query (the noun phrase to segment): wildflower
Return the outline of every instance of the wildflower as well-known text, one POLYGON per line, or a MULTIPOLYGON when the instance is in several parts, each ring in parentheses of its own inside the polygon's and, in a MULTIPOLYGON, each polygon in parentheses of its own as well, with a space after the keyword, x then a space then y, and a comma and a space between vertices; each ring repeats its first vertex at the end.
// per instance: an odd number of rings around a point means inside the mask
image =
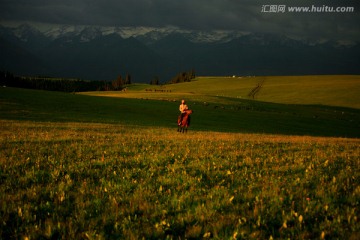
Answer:
POLYGON ((282 226, 283 228, 287 228, 287 221, 285 220, 282 226))
POLYGON ((19 217, 22 217, 22 209, 20 208, 18 208, 18 213, 19 217))
POLYGON ((208 232, 204 234, 203 237, 204 238, 210 238, 211 234, 212 233, 208 232))

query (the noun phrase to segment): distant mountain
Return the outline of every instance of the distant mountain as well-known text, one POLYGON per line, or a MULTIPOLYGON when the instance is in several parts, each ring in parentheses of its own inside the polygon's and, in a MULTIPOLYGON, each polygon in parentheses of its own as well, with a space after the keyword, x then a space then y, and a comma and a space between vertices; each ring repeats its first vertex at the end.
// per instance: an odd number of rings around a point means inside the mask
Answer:
POLYGON ((58 66, 54 73, 56 75, 68 77, 78 77, 87 79, 102 80, 110 80, 115 79, 119 75, 125 76, 127 73, 133 76, 138 81, 145 79, 149 79, 160 71, 161 57, 138 41, 133 38, 124 39, 117 35, 111 34, 112 35, 99 36, 91 40, 84 41, 84 36, 58 38, 45 48, 39 51, 39 56, 43 59, 48 59, 51 66, 58 66))
POLYGON ((30 74, 35 73, 47 73, 48 67, 41 58, 35 55, 30 51, 13 42, 11 42, 1 36, 0 37, 0 70, 4 70, 11 71, 15 73, 26 73, 30 74))
POLYGON ((322 41, 310 41, 306 39, 293 39, 286 36, 228 31, 193 31, 174 28, 153 28, 139 27, 135 28, 76 26, 59 26, 41 30, 29 25, 22 25, 16 28, 0 27, 0 70, 7 70, 17 74, 32 75, 43 75, 78 78, 94 80, 113 80, 119 75, 131 74, 133 82, 150 82, 156 75, 162 82, 166 82, 179 72, 194 69, 197 75, 293 75, 316 74, 360 74, 360 47, 358 42, 322 41))

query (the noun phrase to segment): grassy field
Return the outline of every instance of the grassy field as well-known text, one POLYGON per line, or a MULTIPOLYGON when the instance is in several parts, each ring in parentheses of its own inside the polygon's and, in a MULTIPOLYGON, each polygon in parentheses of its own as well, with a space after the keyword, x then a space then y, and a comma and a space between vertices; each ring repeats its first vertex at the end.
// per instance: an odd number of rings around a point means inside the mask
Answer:
MULTIPOLYGON (((189 107, 193 110, 191 129, 202 131, 257 133, 296 135, 351 137, 360 137, 360 111, 356 107, 356 99, 352 100, 352 89, 357 89, 349 84, 348 102, 354 106, 342 107, 327 105, 327 99, 324 95, 321 105, 308 105, 276 103, 257 101, 246 98, 229 97, 224 94, 218 96, 211 92, 205 93, 205 78, 189 83, 162 86, 136 85, 130 86, 126 92, 94 92, 78 94, 69 94, 6 88, 0 88, 0 98, 1 104, 0 113, 3 119, 30 119, 36 121, 56 121, 116 123, 154 127, 176 127, 179 101, 183 98, 187 99, 189 107), (193 84, 192 92, 184 92, 189 84, 193 84), (155 89, 166 92, 154 92, 155 89), (152 89, 153 91, 148 91, 144 89, 152 89)), ((223 92, 226 80, 235 81, 233 78, 224 79, 218 79, 218 92, 223 92)), ((210 89, 214 89, 215 82, 210 78, 210 89)), ((250 85, 246 85, 246 92, 252 91, 250 85)), ((241 84, 232 86, 239 89, 241 84)), ((333 94, 329 94, 327 98, 332 98, 333 94)))
POLYGON ((173 129, 161 127, 157 128, 98 123, 59 123, 1 120, 0 212, 2 221, 0 231, 1 238, 46 239, 179 239, 204 238, 229 239, 356 239, 360 236, 359 209, 360 192, 359 139, 327 138, 255 134, 228 133, 193 131, 185 135, 176 133, 173 129))
POLYGON ((351 76, 344 75, 336 76, 328 76, 279 76, 257 77, 199 77, 191 82, 179 84, 167 85, 156 87, 144 84, 140 84, 129 87, 129 91, 126 94, 97 92, 93 93, 85 93, 92 95, 99 95, 116 97, 149 98, 157 99, 162 98, 178 99, 184 96, 194 101, 208 101, 216 103, 222 102, 225 103, 228 101, 221 101, 218 97, 223 97, 239 99, 253 99, 247 95, 259 84, 262 84, 260 91, 255 96, 255 100, 267 102, 286 104, 327 105, 332 106, 356 108, 360 110, 360 76, 351 76), (164 93, 154 92, 150 95, 145 89, 162 90, 168 91, 164 93))
MULTIPOLYGON (((248 85, 234 84, 225 91, 228 81, 243 80, 230 78, 198 78, 196 82, 158 87, 163 92, 145 91, 156 87, 140 84, 129 87, 127 92, 115 93, 87 93, 94 96, 5 88, 0 88, 0 239, 248 239, 360 239, 360 167, 359 163, 360 149, 360 114, 356 98, 352 100, 356 77, 347 77, 348 95, 334 103, 343 90, 337 85, 328 93, 322 93, 319 102, 308 102, 304 105, 292 102, 284 95, 269 96, 270 85, 274 86, 285 80, 274 77, 278 82, 253 78, 246 79, 248 85), (185 96, 194 112, 191 126, 187 135, 175 132, 179 100, 185 96), (251 91, 260 82, 262 86, 254 101, 242 95, 251 91), (205 88, 205 80, 217 84, 205 88), (242 87, 243 94, 237 95, 242 87)), ((284 82, 282 89, 292 89, 284 82)))

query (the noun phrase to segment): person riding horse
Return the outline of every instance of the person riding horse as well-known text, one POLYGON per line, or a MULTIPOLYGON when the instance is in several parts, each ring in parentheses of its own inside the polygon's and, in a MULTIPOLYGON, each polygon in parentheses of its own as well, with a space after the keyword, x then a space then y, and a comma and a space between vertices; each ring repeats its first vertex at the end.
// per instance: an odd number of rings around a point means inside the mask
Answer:
POLYGON ((185 100, 182 100, 180 106, 179 105, 179 110, 181 113, 179 117, 180 117, 179 125, 180 125, 185 114, 185 110, 188 110, 188 106, 186 104, 185 100))
POLYGON ((179 109, 181 113, 178 117, 178 132, 182 132, 183 133, 187 132, 187 130, 190 124, 190 116, 193 112, 192 110, 188 109, 188 107, 185 102, 185 100, 182 100, 181 104, 179 107, 179 109))

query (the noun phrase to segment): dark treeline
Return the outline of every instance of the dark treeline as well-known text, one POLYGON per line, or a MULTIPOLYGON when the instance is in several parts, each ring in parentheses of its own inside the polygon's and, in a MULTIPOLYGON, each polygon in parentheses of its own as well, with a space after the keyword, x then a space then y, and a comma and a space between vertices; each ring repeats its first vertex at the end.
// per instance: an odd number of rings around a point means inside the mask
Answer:
MULTIPOLYGON (((124 79, 120 74, 116 79, 112 81, 89 81, 80 79, 60 78, 56 78, 40 76, 17 76, 11 72, 5 71, 0 71, 0 86, 4 86, 11 87, 32 89, 52 91, 71 92, 101 91, 120 91, 125 89, 126 85, 131 84, 131 76, 127 73, 124 79)), ((187 72, 181 72, 171 79, 167 84, 172 84, 186 82, 190 82, 195 76, 195 72, 196 71, 192 70, 187 72)), ((150 85, 159 85, 161 80, 156 76, 150 81, 150 85)))
POLYGON ((195 72, 196 71, 192 70, 188 72, 182 72, 178 74, 169 81, 170 84, 186 82, 190 82, 194 77, 195 79, 195 72))
POLYGON ((150 85, 159 85, 160 83, 159 77, 157 76, 156 76, 150 81, 150 85))
MULTIPOLYGON (((192 71, 185 72, 181 72, 179 73, 175 76, 169 81, 166 83, 164 84, 173 84, 185 82, 190 82, 194 77, 195 79, 195 70, 190 70, 192 71)), ((149 84, 152 85, 160 85, 160 80, 158 76, 154 76, 152 80, 151 80, 149 84)))
POLYGON ((117 78, 117 79, 111 82, 111 85, 106 85, 104 90, 106 91, 108 90, 115 91, 122 90, 125 84, 126 85, 131 84, 131 77, 128 73, 125 78, 124 80, 120 74, 117 78))
POLYGON ((122 80, 121 76, 113 81, 89 81, 78 79, 55 78, 45 77, 28 77, 16 76, 9 72, 4 71, 0 71, 0 85, 10 87, 24 88, 42 90, 52 91, 73 92, 98 91, 113 91, 122 90, 125 84, 130 84, 130 75, 126 75, 126 80, 122 80))

